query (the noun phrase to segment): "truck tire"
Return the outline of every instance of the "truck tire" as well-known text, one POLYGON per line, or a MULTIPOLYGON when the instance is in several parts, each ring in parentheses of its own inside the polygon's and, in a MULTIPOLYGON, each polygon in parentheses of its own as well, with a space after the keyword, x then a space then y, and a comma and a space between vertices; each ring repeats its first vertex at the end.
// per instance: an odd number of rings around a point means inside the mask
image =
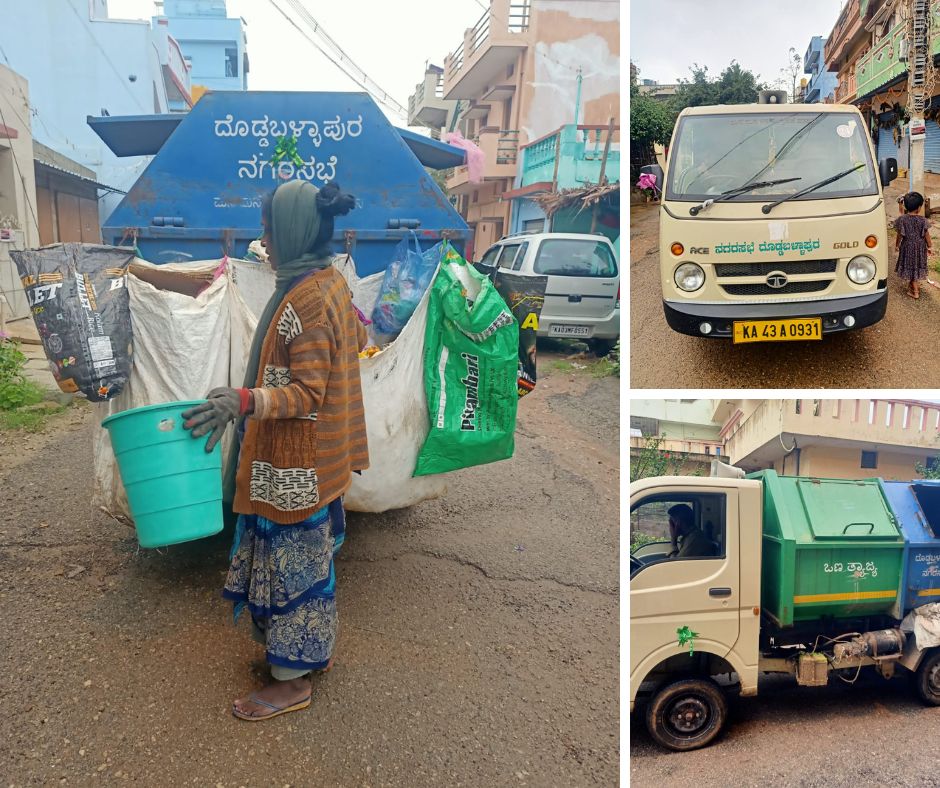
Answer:
POLYGON ((915 686, 918 694, 925 704, 935 706, 940 706, 940 648, 932 650, 924 657, 915 674, 915 686))
POLYGON ((676 751, 687 751, 707 746, 716 738, 724 726, 727 715, 727 703, 721 690, 716 683, 708 679, 684 679, 669 684, 660 689, 651 700, 647 709, 646 724, 652 738, 663 747, 676 751))

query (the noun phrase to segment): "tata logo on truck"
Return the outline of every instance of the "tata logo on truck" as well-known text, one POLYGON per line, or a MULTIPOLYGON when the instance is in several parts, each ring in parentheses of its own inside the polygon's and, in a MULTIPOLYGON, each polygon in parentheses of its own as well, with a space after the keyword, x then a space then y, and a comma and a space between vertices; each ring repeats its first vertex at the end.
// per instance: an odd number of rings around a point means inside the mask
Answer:
POLYGON ((766 282, 769 287, 775 289, 780 289, 784 287, 788 284, 788 277, 783 271, 774 271, 769 274, 766 279, 766 282))

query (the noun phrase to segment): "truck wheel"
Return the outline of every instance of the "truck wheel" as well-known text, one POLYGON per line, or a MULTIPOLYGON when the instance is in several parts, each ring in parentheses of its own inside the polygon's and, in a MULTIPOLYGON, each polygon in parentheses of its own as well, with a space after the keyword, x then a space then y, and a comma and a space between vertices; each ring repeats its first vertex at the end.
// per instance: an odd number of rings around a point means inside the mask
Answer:
POLYGON ((721 690, 713 681, 706 679, 684 679, 664 686, 653 698, 647 709, 646 724, 652 738, 663 747, 677 751, 687 751, 706 746, 714 740, 724 726, 727 714, 727 704, 721 690))
POLYGON ((918 694, 927 705, 940 706, 940 649, 933 649, 922 661, 917 670, 915 677, 915 684, 918 694))

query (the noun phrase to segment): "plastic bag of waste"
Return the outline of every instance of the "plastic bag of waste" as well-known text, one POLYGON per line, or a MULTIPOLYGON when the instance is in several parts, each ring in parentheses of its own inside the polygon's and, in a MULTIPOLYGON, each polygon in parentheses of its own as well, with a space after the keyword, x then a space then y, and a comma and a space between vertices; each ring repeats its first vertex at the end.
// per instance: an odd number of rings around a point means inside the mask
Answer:
POLYGON ((440 243, 422 254, 416 234, 411 230, 409 238, 404 238, 397 246, 385 273, 378 299, 372 312, 373 331, 383 335, 398 336, 415 311, 434 276, 440 256, 440 243))
POLYGON ((425 337, 424 377, 430 416, 430 431, 418 458, 415 476, 440 473, 510 458, 514 449, 514 432, 518 399, 517 386, 519 327, 512 313, 490 280, 470 265, 448 244, 443 250, 443 261, 431 289, 425 337))
POLYGON ((120 394, 128 380, 133 352, 130 314, 126 284, 127 267, 135 258, 133 251, 126 248, 77 243, 63 243, 32 250, 10 252, 22 281, 39 335, 53 374, 61 390, 67 393, 81 393, 94 402, 106 401, 120 394))

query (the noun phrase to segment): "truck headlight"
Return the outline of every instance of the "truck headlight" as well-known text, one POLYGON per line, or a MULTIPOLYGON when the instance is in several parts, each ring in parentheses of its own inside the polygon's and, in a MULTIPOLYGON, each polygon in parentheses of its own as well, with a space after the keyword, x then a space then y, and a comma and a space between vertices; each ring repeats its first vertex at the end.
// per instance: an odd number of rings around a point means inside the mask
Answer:
POLYGON ((851 281, 860 285, 868 283, 875 277, 876 271, 876 266, 873 260, 866 256, 857 256, 850 260, 847 267, 847 274, 851 281))
POLYGON ((682 263, 675 271, 674 278, 677 286, 682 290, 686 292, 693 292, 701 288, 705 280, 705 274, 702 268, 698 265, 694 263, 682 263))

